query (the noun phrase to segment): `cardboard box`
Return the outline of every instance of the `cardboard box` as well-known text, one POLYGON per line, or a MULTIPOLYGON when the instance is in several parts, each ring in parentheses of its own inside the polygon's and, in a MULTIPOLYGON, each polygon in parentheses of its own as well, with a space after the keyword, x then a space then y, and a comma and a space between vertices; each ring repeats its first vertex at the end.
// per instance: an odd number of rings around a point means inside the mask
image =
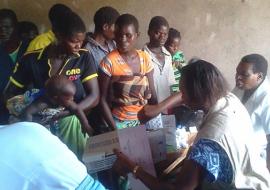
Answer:
MULTIPOLYGON (((87 145, 83 157, 83 161, 87 168, 89 173, 93 173, 111 168, 116 158, 113 152, 114 147, 119 149, 132 160, 142 167, 149 173, 154 176, 156 176, 155 170, 150 147, 149 142, 144 125, 137 127, 127 128, 99 135, 92 137, 88 140, 87 145)), ((132 189, 148 190, 148 189, 140 180, 134 179, 132 175, 129 175, 129 178, 132 189)))

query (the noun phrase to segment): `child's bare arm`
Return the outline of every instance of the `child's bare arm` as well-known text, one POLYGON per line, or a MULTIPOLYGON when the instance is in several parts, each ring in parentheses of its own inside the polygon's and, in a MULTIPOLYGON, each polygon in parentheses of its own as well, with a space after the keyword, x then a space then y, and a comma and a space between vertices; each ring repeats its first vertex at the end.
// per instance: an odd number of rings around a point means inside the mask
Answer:
POLYGON ((38 99, 33 102, 28 106, 26 107, 24 111, 21 115, 21 118, 27 121, 33 121, 33 115, 36 114, 41 111, 48 107, 48 105, 44 99, 42 98, 40 98, 38 99))

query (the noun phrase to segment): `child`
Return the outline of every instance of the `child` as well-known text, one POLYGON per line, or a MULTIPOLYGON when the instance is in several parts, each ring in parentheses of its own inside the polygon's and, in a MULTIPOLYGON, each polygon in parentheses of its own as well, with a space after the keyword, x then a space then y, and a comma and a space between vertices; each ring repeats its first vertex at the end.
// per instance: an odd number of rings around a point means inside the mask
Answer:
POLYGON ((46 117, 47 115, 50 119, 43 118, 43 122, 47 122, 49 120, 53 120, 60 116, 59 114, 63 115, 66 114, 63 110, 67 110, 77 116, 81 123, 83 133, 86 133, 91 136, 93 132, 91 127, 88 123, 87 119, 83 110, 74 102, 73 98, 76 92, 76 88, 73 82, 63 75, 55 75, 48 79, 45 85, 45 95, 35 101, 26 108, 24 112, 24 116, 27 121, 32 121, 35 114, 40 114, 46 117), (52 109, 46 109, 50 107, 58 108, 56 110, 52 109), (58 106, 64 107, 62 109, 58 106))
POLYGON ((100 83, 101 97, 100 104, 107 124, 113 129, 119 129, 127 127, 134 127, 140 124, 139 116, 138 116, 144 105, 150 100, 150 103, 155 104, 156 102, 156 96, 153 83, 153 66, 148 55, 145 52, 135 49, 135 45, 139 34, 138 28, 139 28, 138 20, 133 15, 127 14, 123 14, 116 20, 115 27, 115 40, 118 48, 106 56, 100 64, 99 85, 100 83), (111 102, 108 103, 108 95, 109 89, 113 89, 112 98, 111 102), (111 107, 109 107, 110 103, 111 103, 111 107))
POLYGON ((169 31, 168 38, 165 44, 166 49, 171 53, 172 59, 172 63, 174 72, 174 76, 176 81, 176 83, 171 86, 171 89, 173 93, 178 92, 179 90, 179 83, 181 76, 181 68, 186 65, 186 64, 183 52, 180 49, 180 45, 181 37, 180 32, 173 28, 170 28, 169 31))
MULTIPOLYGON (((92 54, 97 70, 98 70, 100 63, 105 56, 115 49, 116 49, 116 45, 114 41, 113 42, 114 36, 114 27, 116 19, 120 16, 118 11, 112 7, 108 6, 104 6, 97 10, 95 14, 93 20, 95 25, 94 34, 87 33, 86 44, 83 46, 92 54)), ((97 134, 105 132, 109 129, 104 121, 103 117, 100 113, 99 107, 97 106, 91 110, 88 116, 89 122, 94 128, 97 134)))
POLYGON ((88 37, 86 41, 87 41, 85 47, 93 56, 95 63, 96 67, 98 68, 100 63, 105 56, 116 48, 114 41, 113 42, 114 36, 114 25, 116 20, 119 16, 119 14, 117 10, 112 7, 108 6, 104 6, 97 10, 94 16, 94 22, 95 26, 94 33, 90 36, 88 32, 88 37))
POLYGON ((154 76, 153 74, 154 80, 155 90, 156 90, 158 102, 162 101, 171 95, 171 91, 170 89, 171 85, 175 84, 175 80, 174 75, 172 64, 172 59, 170 54, 166 49, 164 46, 165 42, 166 42, 169 28, 169 25, 167 21, 164 17, 158 16, 156 16, 151 19, 149 26, 148 33, 150 41, 144 46, 143 50, 149 54, 151 58, 151 61, 154 67, 154 76))

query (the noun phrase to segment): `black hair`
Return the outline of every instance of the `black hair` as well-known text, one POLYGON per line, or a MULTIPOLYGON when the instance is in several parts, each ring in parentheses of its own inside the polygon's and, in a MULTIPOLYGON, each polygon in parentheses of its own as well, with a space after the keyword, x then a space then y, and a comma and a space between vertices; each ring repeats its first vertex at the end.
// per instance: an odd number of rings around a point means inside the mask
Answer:
POLYGON ((36 31, 38 34, 38 29, 36 25, 32 22, 28 21, 20 21, 18 24, 18 31, 19 35, 26 33, 29 33, 31 31, 36 31))
POLYGON ((108 6, 104 6, 106 7, 101 7, 101 8, 97 10, 94 16, 95 31, 98 32, 102 32, 103 28, 103 25, 106 24, 110 25, 114 24, 117 19, 119 16, 120 15, 118 11, 112 7, 108 6))
POLYGON ((253 65, 253 72, 256 73, 260 73, 261 71, 261 74, 262 72, 264 79, 267 74, 268 64, 267 60, 261 55, 259 54, 250 54, 245 56, 241 59, 240 63, 248 63, 253 65))
POLYGON ((47 95, 51 96, 60 95, 66 94, 68 90, 67 88, 71 86, 71 87, 76 89, 76 88, 73 82, 69 80, 66 76, 62 75, 54 75, 48 79, 45 84, 45 88, 47 95))
POLYGON ((156 16, 152 18, 149 24, 148 31, 153 31, 158 30, 161 26, 165 26, 169 27, 169 23, 168 22, 164 17, 160 16, 156 16))
POLYGON ((227 83, 225 79, 219 70, 212 64, 203 60, 198 60, 188 65, 183 67, 181 71, 181 82, 184 82, 185 90, 190 100, 195 102, 202 106, 207 105, 211 106, 215 104, 218 99, 225 96, 228 91, 228 87, 227 83))
POLYGON ((86 32, 86 28, 84 23, 80 16, 73 12, 69 12, 65 17, 65 19, 60 23, 59 24, 57 31, 59 35, 61 35, 63 37, 71 37, 76 33, 82 32, 82 33, 86 32))
POLYGON ((136 17, 130 14, 122 14, 122 15, 118 17, 115 23, 115 26, 119 28, 122 28, 123 26, 132 25, 134 26, 136 32, 138 33, 139 31, 139 23, 136 17))
POLYGON ((18 23, 16 14, 13 10, 9 9, 0 9, 0 19, 7 18, 11 19, 11 20, 15 26, 16 24, 17 26, 17 21, 18 23))
POLYGON ((172 43, 173 39, 178 38, 181 40, 181 35, 179 31, 173 28, 170 28, 168 33, 168 37, 165 43, 165 47, 167 47, 172 43))
POLYGON ((61 23, 64 19, 65 21, 65 17, 69 12, 73 12, 72 11, 70 8, 63 4, 57 3, 58 4, 54 4, 50 9, 48 15, 50 21, 53 29, 57 30, 57 28, 60 22, 61 23))
POLYGON ((181 35, 179 31, 173 28, 170 28, 168 34, 168 40, 172 40, 176 38, 180 38, 181 40, 181 35))

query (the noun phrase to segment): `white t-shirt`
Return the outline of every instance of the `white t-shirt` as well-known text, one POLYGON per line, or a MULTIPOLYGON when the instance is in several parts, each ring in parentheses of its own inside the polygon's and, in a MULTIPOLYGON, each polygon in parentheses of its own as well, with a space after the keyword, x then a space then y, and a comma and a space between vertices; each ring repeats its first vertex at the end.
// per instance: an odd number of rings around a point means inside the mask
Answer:
POLYGON ((153 76, 155 89, 156 90, 157 98, 158 102, 160 102, 167 98, 171 95, 171 86, 176 83, 174 76, 174 73, 172 65, 172 58, 170 53, 163 47, 162 46, 162 51, 165 57, 165 63, 166 64, 162 65, 155 56, 149 49, 146 44, 143 48, 143 51, 147 52, 150 56, 154 67, 154 72, 153 76))
POLYGON ((53 135, 45 128, 37 123, 27 122, 21 122, 10 125, 6 125, 0 126, 0 189, 11 190, 26 189, 28 190, 33 189, 46 190, 59 189, 57 190, 66 189, 74 189, 79 186, 79 185, 87 175, 86 168, 68 148, 57 137, 53 135))

